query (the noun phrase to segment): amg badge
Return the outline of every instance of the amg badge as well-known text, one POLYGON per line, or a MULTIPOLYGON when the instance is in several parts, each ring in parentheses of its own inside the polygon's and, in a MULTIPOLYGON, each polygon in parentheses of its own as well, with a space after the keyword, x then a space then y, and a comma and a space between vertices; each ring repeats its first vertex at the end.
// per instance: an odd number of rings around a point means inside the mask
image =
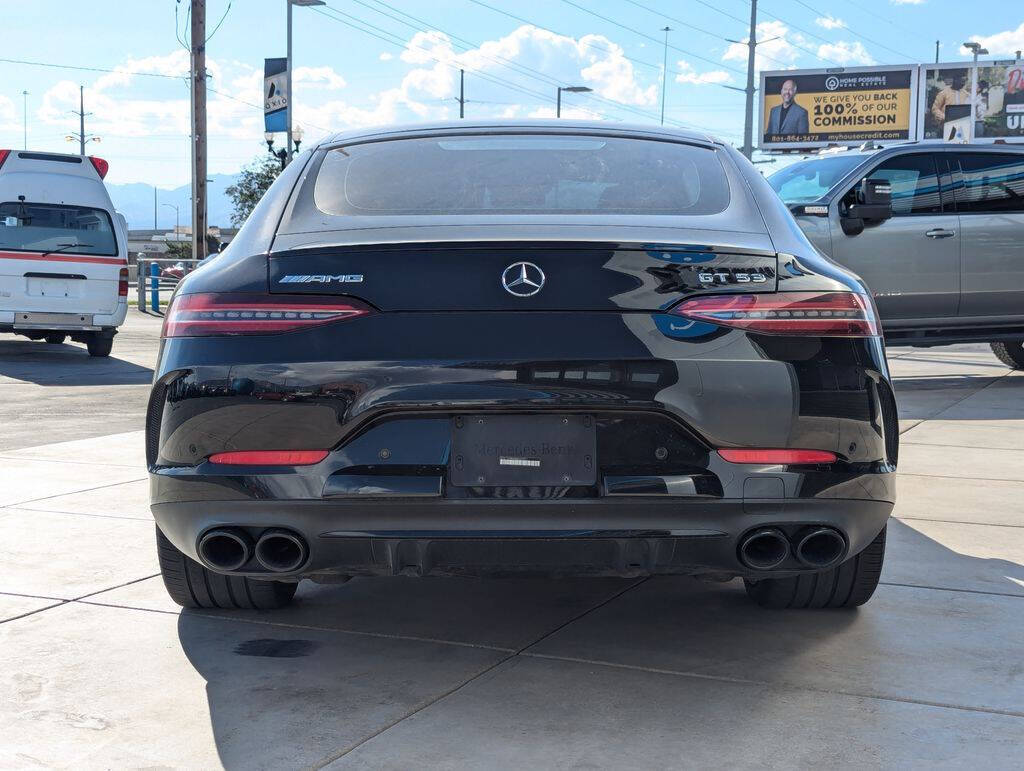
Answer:
POLYGON ((278 279, 278 283, 322 283, 326 284, 333 283, 361 283, 363 280, 363 274, 343 274, 339 275, 287 275, 278 279))

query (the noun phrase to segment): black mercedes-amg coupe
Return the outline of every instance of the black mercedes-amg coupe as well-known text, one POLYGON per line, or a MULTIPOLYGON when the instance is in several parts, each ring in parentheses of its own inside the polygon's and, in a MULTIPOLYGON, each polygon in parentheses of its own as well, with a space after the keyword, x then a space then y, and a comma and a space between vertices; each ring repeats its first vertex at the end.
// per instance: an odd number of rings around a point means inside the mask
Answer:
POLYGON ((182 606, 269 609, 289 603, 301 578, 337 583, 353 576, 700 574, 715 578, 742 577, 753 600, 768 607, 853 607, 869 599, 878 581, 894 493, 898 430, 894 398, 872 299, 859 278, 816 253, 767 182, 735 149, 703 135, 659 128, 568 121, 493 123, 467 121, 336 135, 295 159, 265 195, 224 255, 182 280, 168 310, 147 419, 147 453, 160 562, 168 592, 182 606))

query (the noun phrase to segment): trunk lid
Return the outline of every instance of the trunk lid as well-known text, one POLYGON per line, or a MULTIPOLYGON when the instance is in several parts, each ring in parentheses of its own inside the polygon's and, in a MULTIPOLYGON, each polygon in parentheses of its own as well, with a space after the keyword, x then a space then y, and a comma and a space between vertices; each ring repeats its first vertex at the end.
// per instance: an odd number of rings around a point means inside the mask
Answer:
POLYGON ((633 244, 582 242, 447 242, 322 246, 272 253, 269 259, 270 293, 356 296, 383 311, 577 311, 661 311, 692 295, 725 292, 774 292, 777 287, 777 259, 767 235, 741 234, 730 243, 683 243, 633 244))

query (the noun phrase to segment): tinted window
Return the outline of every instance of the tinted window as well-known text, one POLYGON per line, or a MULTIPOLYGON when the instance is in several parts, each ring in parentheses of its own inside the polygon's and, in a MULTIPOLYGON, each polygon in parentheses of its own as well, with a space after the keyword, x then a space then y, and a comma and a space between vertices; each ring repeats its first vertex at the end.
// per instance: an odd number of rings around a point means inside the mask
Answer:
POLYGON ((856 166, 865 159, 861 155, 842 155, 799 162, 780 170, 768 177, 768 181, 786 204, 807 203, 819 200, 856 166))
POLYGON ((0 249, 43 252, 60 250, 64 252, 79 254, 115 256, 118 252, 115 234, 109 214, 103 210, 87 207, 21 202, 2 202, 0 206, 0 249))
POLYGON ((892 207, 894 216, 928 213, 938 213, 943 210, 934 158, 931 154, 915 154, 896 157, 886 161, 869 173, 868 178, 889 180, 892 187, 892 207))
POLYGON ((959 160, 962 173, 962 184, 957 187, 957 210, 963 212, 1024 212, 1024 154, 970 153, 959 154, 959 160))
POLYGON ((328 151, 319 170, 314 191, 315 205, 325 213, 342 215, 577 214, 631 214, 708 215, 723 211, 729 204, 729 185, 716 150, 679 143, 610 137, 529 134, 416 138, 353 145, 328 151))

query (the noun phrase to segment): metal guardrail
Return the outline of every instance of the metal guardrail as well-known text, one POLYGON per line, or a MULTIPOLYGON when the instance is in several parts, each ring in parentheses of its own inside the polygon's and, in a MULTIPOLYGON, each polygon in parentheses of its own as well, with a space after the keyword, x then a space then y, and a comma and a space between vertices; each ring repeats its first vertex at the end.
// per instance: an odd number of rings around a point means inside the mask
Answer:
POLYGON ((138 311, 145 313, 161 313, 161 291, 168 297, 183 277, 197 268, 201 261, 191 259, 153 258, 144 259, 140 257, 138 261, 138 277, 137 281, 138 311))

